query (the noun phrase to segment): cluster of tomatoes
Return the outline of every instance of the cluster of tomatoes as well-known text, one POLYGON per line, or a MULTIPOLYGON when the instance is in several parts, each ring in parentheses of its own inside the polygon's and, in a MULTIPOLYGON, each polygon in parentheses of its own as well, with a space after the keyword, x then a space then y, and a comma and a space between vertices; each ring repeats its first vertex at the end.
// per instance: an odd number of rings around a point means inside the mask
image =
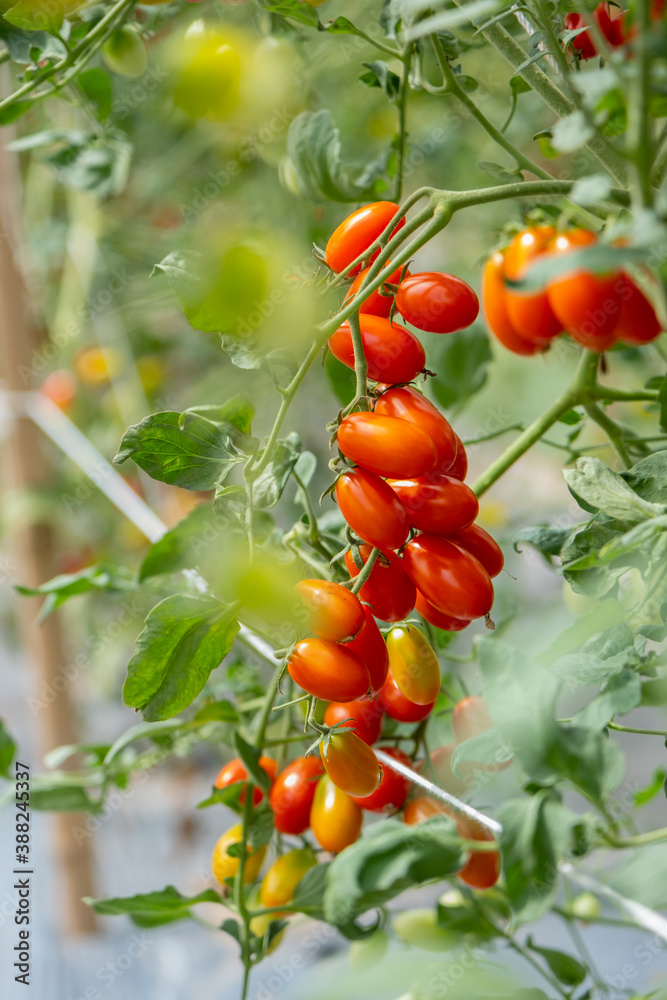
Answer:
POLYGON ((547 350, 555 338, 565 332, 587 349, 601 353, 619 342, 629 345, 643 345, 653 340, 661 333, 661 324, 649 300, 627 273, 619 270, 601 274, 581 269, 559 275, 538 290, 526 292, 510 284, 521 280, 535 261, 547 255, 567 254, 597 243, 597 237, 593 232, 580 228, 559 232, 549 225, 529 227, 517 233, 505 249, 494 252, 485 264, 482 286, 483 307, 488 325, 495 336, 505 347, 517 354, 530 355, 547 350))
MULTIPOLYGON (((609 47, 618 48, 632 39, 636 33, 636 26, 629 21, 628 11, 612 3, 603 2, 598 4, 592 14, 592 19, 609 47)), ((570 12, 564 16, 564 26, 566 30, 579 32, 570 43, 579 60, 584 61, 594 58, 599 54, 595 38, 589 27, 591 19, 579 13, 570 12)), ((665 0, 653 0, 650 13, 651 20, 659 20, 664 16, 665 0)))

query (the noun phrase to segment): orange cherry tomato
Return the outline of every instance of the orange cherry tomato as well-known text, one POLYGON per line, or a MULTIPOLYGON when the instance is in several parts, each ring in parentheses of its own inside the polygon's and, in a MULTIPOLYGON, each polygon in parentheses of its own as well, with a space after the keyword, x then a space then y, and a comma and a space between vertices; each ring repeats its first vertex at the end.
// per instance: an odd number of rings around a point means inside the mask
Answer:
POLYGON ((383 711, 378 701, 374 699, 362 701, 353 701, 344 703, 333 702, 328 705, 324 716, 325 725, 333 727, 339 723, 346 722, 366 744, 371 745, 378 740, 382 726, 383 711))
MULTIPOLYGON (((214 788, 223 789, 229 785, 239 782, 246 782, 248 778, 247 770, 239 758, 235 758, 222 768, 215 779, 214 788)), ((276 777, 277 764, 274 759, 262 756, 259 761, 259 765, 266 772, 272 784, 276 777)), ((259 805, 264 796, 260 788, 253 786, 253 806, 259 805)), ((239 798, 240 803, 244 804, 246 792, 244 787, 239 798)))
POLYGON ((388 664, 388 655, 384 638, 377 625, 370 608, 364 605, 365 624, 358 636, 350 642, 343 644, 355 654, 367 670, 370 677, 371 693, 376 694, 382 687, 387 676, 388 664))
MULTIPOLYGON (((382 552, 375 562, 368 579, 359 592, 360 599, 370 605, 375 615, 384 622, 403 621, 415 607, 416 589, 402 567, 402 560, 393 552, 382 552)), ((345 563, 351 577, 356 577, 360 571, 355 563, 352 551, 348 550, 345 554, 345 563)), ((359 550, 364 566, 371 552, 371 545, 360 545, 359 550)))
POLYGON ((437 451, 436 468, 445 473, 454 463, 457 453, 457 436, 446 419, 430 401, 421 393, 409 386, 391 387, 381 395, 375 405, 375 412, 382 415, 404 419, 424 430, 431 439, 437 451))
POLYGON ((380 703, 385 712, 389 717, 401 722, 419 722, 426 718, 432 710, 434 704, 420 705, 410 701, 401 691, 392 675, 390 670, 378 698, 380 703))
MULTIPOLYGON (((262 881, 260 889, 260 898, 262 905, 268 908, 273 908, 287 904, 292 900, 297 886, 307 871, 317 864, 317 859, 309 848, 291 850, 279 857, 267 871, 262 881)), ((279 917, 276 913, 274 920, 279 917)))
POLYGON ((339 853, 357 840, 361 831, 363 815, 361 809, 351 797, 339 788, 325 775, 318 781, 310 816, 310 826, 317 841, 324 850, 333 854, 339 853))
MULTIPOLYGON (((547 295, 551 308, 564 329, 578 342, 590 350, 601 351, 608 349, 616 340, 615 330, 620 314, 619 293, 622 288, 622 279, 617 271, 602 276, 582 269, 571 273, 567 273, 551 281, 547 288, 547 295)), ((578 229, 560 235, 553 241, 552 249, 555 254, 566 254, 579 248, 596 242, 596 235, 588 230, 578 229)))
POLYGON ((506 301, 506 288, 504 279, 505 257, 503 251, 495 251, 488 259, 484 267, 482 281, 482 300, 487 325, 496 338, 505 348, 519 355, 529 356, 544 350, 543 346, 537 343, 523 338, 514 327, 509 318, 506 301))
MULTIPOLYGON (((534 343, 544 346, 562 331, 562 325, 554 314, 545 290, 525 293, 514 290, 506 284, 506 294, 505 299, 508 316, 512 325, 520 336, 534 343)), ((530 228, 517 233, 505 252, 505 277, 511 280, 518 280, 524 277, 531 264, 541 255, 548 251, 557 232, 551 226, 539 226, 530 228)))
MULTIPOLYGON (((375 289, 363 303, 359 311, 361 315, 368 314, 389 318, 394 297, 380 294, 380 289, 375 289)), ((345 297, 345 302, 353 298, 359 291, 364 280, 370 269, 365 267, 356 277, 345 297)), ((397 285, 400 279, 403 266, 401 265, 390 275, 385 284, 397 285)), ((392 263, 388 261, 387 266, 392 263)))
POLYGON ((309 612, 309 629, 321 638, 333 641, 355 636, 364 625, 364 616, 363 607, 358 598, 347 589, 339 584, 327 580, 315 579, 307 579, 298 582, 294 588, 309 612))
POLYGON ((479 303, 476 293, 465 281, 451 274, 439 272, 424 272, 407 276, 399 285, 396 295, 396 306, 399 313, 412 325, 424 331, 440 334, 445 334, 464 329, 474 322, 479 312, 479 303))
POLYGON ((457 703, 453 711, 451 721, 453 733, 457 744, 478 735, 494 726, 487 702, 482 696, 473 695, 466 697, 457 703))
MULTIPOLYGON (((421 343, 413 333, 403 326, 379 315, 361 314, 359 320, 364 353, 368 366, 368 377, 375 381, 394 383, 412 381, 425 367, 425 352, 421 343)), ((332 354, 341 362, 351 369, 355 367, 354 349, 351 330, 349 322, 345 321, 330 337, 328 343, 332 354)))
POLYGON ((405 509, 412 527, 436 534, 450 534, 468 526, 475 520, 479 510, 479 504, 477 498, 471 489, 458 479, 438 472, 431 472, 413 479, 389 480, 389 484, 405 509))
POLYGON ((340 789, 352 796, 368 796, 378 787, 381 776, 381 769, 374 751, 352 730, 342 729, 331 733, 320 743, 320 755, 326 772, 333 783, 340 789))
MULTIPOLYGON (((380 201, 365 206, 357 210, 349 216, 338 226, 329 239, 325 252, 326 262, 331 269, 338 273, 342 271, 358 256, 368 250, 371 244, 377 240, 399 209, 398 204, 388 201, 380 201)), ((406 222, 403 216, 397 224, 391 235, 397 232, 406 222)), ((358 265, 349 273, 357 275, 362 265, 358 265)))
MULTIPOLYGON (((454 773, 452 766, 452 758, 457 744, 447 744, 430 751, 430 766, 426 759, 419 761, 416 766, 416 770, 430 778, 435 777, 435 783, 449 793, 458 797, 462 796, 467 792, 468 786, 467 782, 454 773)), ((435 800, 427 799, 430 803, 435 800)))
POLYGON ((504 567, 504 558, 501 548, 488 532, 476 524, 472 524, 448 536, 450 540, 465 549, 478 559, 491 578, 497 577, 504 567))
POLYGON ((330 701, 345 701, 358 699, 368 693, 370 686, 370 679, 368 670, 355 654, 347 646, 319 638, 306 638, 297 643, 288 661, 288 671, 295 682, 305 691, 319 699, 330 701))
POLYGON ((459 436, 455 434, 457 449, 455 460, 450 468, 446 470, 443 469, 439 471, 446 471, 447 475, 463 482, 467 476, 468 468, 468 460, 466 450, 459 436))
POLYGON ((431 604, 451 617, 470 620, 488 615, 493 603, 493 585, 487 572, 478 560, 467 551, 444 538, 430 534, 419 534, 405 546, 403 557, 404 568, 418 589, 431 604))
POLYGON ((39 390, 66 413, 70 410, 75 400, 77 389, 77 381, 74 375, 66 369, 52 371, 45 379, 39 390))
MULTIPOLYGON (((407 798, 410 786, 408 780, 386 765, 382 770, 382 775, 380 783, 376 790, 368 796, 363 797, 353 796, 354 801, 364 810, 392 814, 402 808, 407 798)), ((385 753, 406 766, 411 767, 412 763, 410 758, 398 748, 385 748, 385 753)))
POLYGON ((282 833, 296 835, 303 833, 309 826, 311 809, 317 785, 317 781, 324 771, 319 756, 299 757, 287 766, 277 777, 271 790, 269 801, 274 814, 275 828, 282 833))
POLYGON ((358 536, 375 547, 383 549, 397 549, 407 540, 410 524, 406 511, 399 498, 385 481, 378 476, 361 467, 341 475, 336 484, 335 492, 337 503, 346 522, 358 536))
POLYGON ((628 275, 623 274, 620 295, 621 303, 619 316, 615 330, 616 338, 626 343, 638 346, 650 342, 660 335, 662 327, 650 301, 628 275))
POLYGON ((421 632, 413 625, 393 627, 386 638, 391 672, 397 686, 409 701, 419 705, 433 704, 439 694, 441 681, 439 662, 435 652, 421 632))
POLYGON ((471 620, 453 618, 440 611, 425 598, 418 590, 416 594, 415 608, 427 622, 442 630, 454 632, 463 630, 471 624, 471 620))
POLYGON ((337 439, 340 450, 349 460, 382 477, 396 478, 422 475, 434 467, 437 455, 435 446, 425 431, 408 421, 371 412, 359 412, 345 417, 338 428, 337 439))
POLYGON ((446 810, 443 804, 432 798, 425 796, 417 796, 409 801, 406 805, 403 814, 403 821, 409 825, 416 825, 436 815, 444 814, 446 810))

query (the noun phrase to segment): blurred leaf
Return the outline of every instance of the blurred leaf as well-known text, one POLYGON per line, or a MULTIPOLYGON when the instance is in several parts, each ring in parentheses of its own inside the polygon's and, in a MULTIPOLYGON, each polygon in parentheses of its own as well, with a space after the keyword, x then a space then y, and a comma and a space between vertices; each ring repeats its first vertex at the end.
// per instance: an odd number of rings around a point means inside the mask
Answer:
POLYGON ((577 712, 573 718, 575 724, 602 730, 618 714, 625 714, 640 704, 641 698, 641 683, 639 675, 632 670, 624 669, 610 678, 604 683, 601 693, 585 706, 577 712))
POLYGON ((500 733, 495 727, 463 741, 457 745, 451 760, 451 766, 454 773, 460 777, 465 777, 458 768, 461 763, 473 761, 482 764, 500 764, 512 759, 512 752, 506 745, 500 733))
POLYGON ((360 74, 359 81, 370 87, 375 87, 379 88, 383 91, 390 101, 395 102, 400 92, 401 79, 399 75, 390 70, 386 62, 380 61, 376 61, 371 63, 364 62, 362 65, 368 69, 368 72, 360 74))
POLYGON ((128 665, 123 691, 125 705, 140 709, 145 721, 157 721, 171 718, 192 703, 203 688, 212 670, 217 668, 229 651, 239 627, 233 609, 214 600, 174 595, 163 600, 150 611, 143 630, 136 641, 135 651, 128 665))
MULTIPOLYGON (((59 59, 67 55, 67 50, 63 42, 58 38, 43 31, 26 31, 12 26, 4 17, 0 17, 0 39, 6 46, 11 59, 15 62, 25 65, 31 65, 42 59, 59 59)), ((28 105, 33 102, 20 102, 28 105)))
POLYGON ((208 405, 189 408, 186 412, 198 414, 217 424, 233 437, 234 430, 238 431, 241 435, 246 436, 251 434, 251 427, 256 411, 254 405, 248 396, 242 394, 238 394, 220 405, 208 405))
POLYGON ((487 334, 479 327, 472 328, 454 333, 438 338, 438 343, 432 354, 432 362, 437 370, 437 377, 431 381, 431 389, 438 402, 444 407, 461 407, 484 386, 487 378, 487 368, 492 359, 492 355, 487 334))
POLYGON ((568 986, 577 986, 584 981, 587 975, 587 969, 575 958, 565 953, 552 949, 536 946, 529 936, 527 946, 533 951, 542 956, 553 973, 560 982, 568 986))
POLYGON ((0 719, 0 776, 9 778, 9 769, 13 761, 16 749, 16 745, 9 733, 5 725, 4 721, 0 719))
POLYGON ((220 722, 239 722, 239 715, 233 704, 225 699, 210 702, 194 714, 193 723, 198 724, 202 724, 213 721, 220 722))
POLYGON ((300 453, 301 445, 299 435, 293 431, 288 437, 279 441, 271 461, 253 483, 253 497, 255 506, 260 509, 269 509, 277 504, 295 466, 300 453))
POLYGON ((550 557, 560 555, 563 545, 572 536, 574 528, 570 526, 562 527, 538 525, 521 529, 514 535, 513 544, 516 551, 521 552, 520 543, 525 542, 534 547, 550 562, 550 557))
POLYGON ((631 523, 635 523, 667 513, 667 506, 650 503, 635 493, 623 478, 598 459, 589 457, 583 457, 577 460, 575 469, 566 469, 563 474, 569 486, 586 501, 610 517, 631 523))
POLYGON ((268 775, 259 764, 261 753, 258 748, 250 744, 237 732, 234 735, 234 745, 239 757, 244 765, 248 774, 250 781, 264 792, 268 794, 270 790, 271 783, 268 775))
POLYGON ((109 568, 102 565, 94 565, 72 574, 62 574, 35 588, 18 585, 14 588, 24 596, 46 596, 39 613, 38 623, 43 622, 48 615, 65 603, 69 598, 94 591, 106 590, 118 593, 135 589, 136 585, 130 573, 122 567, 109 568))
POLYGON ((322 905, 327 879, 327 874, 330 866, 327 862, 318 864, 307 870, 297 886, 293 897, 290 903, 290 908, 313 915, 322 914, 322 905))
POLYGON ((207 808, 214 805, 221 804, 237 812, 241 812, 241 807, 240 798, 245 787, 245 782, 239 781, 230 784, 221 789, 213 787, 209 796, 205 799, 197 803, 197 809, 207 808))
MULTIPOLYGON (((264 803, 254 810, 248 828, 248 841, 253 850, 257 850, 261 847, 269 843, 274 832, 274 816, 273 811, 268 803, 264 803)), ((265 789, 268 793, 270 786, 269 780, 265 789)))
MULTIPOLYGON (((667 451, 659 451, 641 460, 629 470, 621 473, 622 478, 638 495, 648 502, 667 505, 667 451)), ((667 378, 663 380, 667 385, 667 378)))
POLYGON ((112 86, 110 76, 100 68, 92 68, 80 72, 76 79, 79 86, 88 100, 96 106, 97 116, 101 122, 111 114, 113 103, 112 86))
POLYGON ((573 113, 559 120, 551 129, 551 144, 560 154, 574 151, 589 142, 594 134, 592 126, 588 123, 582 111, 574 111, 573 113))
POLYGON ((477 909, 467 903, 460 905, 446 905, 439 901, 437 907, 437 917, 439 926, 457 935, 464 935, 471 934, 477 937, 492 937, 500 935, 498 929, 477 909))
POLYGON ((612 182, 610 176, 602 173, 579 178, 575 183, 569 196, 571 200, 580 205, 584 206, 593 205, 598 202, 605 200, 610 194, 612 187, 612 182))
POLYGON ((366 38, 366 34, 355 26, 348 18, 340 16, 321 26, 321 29, 333 34, 346 34, 355 35, 359 37, 366 38))
POLYGON ((77 812, 97 814, 101 808, 101 803, 90 798, 84 787, 78 785, 58 784, 55 780, 52 785, 33 783, 30 792, 30 804, 33 809, 44 811, 61 812, 77 812))
MULTIPOLYGON (((410 41, 428 34, 455 27, 462 24, 469 23, 475 24, 477 20, 501 7, 502 0, 472 0, 460 8, 449 9, 443 12, 433 14, 412 25, 406 33, 406 40, 410 41)), ((408 11, 413 6, 409 0, 403 0, 403 5, 408 11)))
POLYGON ((260 6, 270 12, 296 21, 310 27, 321 28, 319 18, 316 10, 309 5, 298 0, 260 0, 260 6))
POLYGON ((142 582, 152 576, 177 572, 188 564, 188 555, 193 556, 190 565, 197 562, 194 543, 199 539, 202 545, 208 545, 212 534, 220 534, 228 524, 227 518, 218 515, 211 504, 203 503, 195 507, 179 522, 151 546, 139 570, 139 581, 142 582))
POLYGON ((57 3, 35 3, 35 0, 19 0, 16 4, 7 9, 3 9, 2 16, 9 24, 28 32, 43 31, 51 35, 56 35, 64 22, 63 7, 57 3))
POLYGON ((579 651, 567 654, 556 660, 551 668, 555 674, 572 686, 601 683, 639 663, 640 658, 634 646, 634 637, 632 631, 627 624, 620 624, 599 633, 588 639, 579 651))
POLYGON ((511 183, 523 178, 521 172, 516 170, 511 171, 507 168, 493 162, 484 161, 480 161, 477 166, 485 173, 504 183, 511 183))
POLYGON ((192 917, 190 907, 198 903, 207 902, 222 902, 219 894, 210 888, 194 896, 183 896, 172 886, 167 886, 164 890, 127 897, 111 897, 96 899, 85 897, 84 902, 93 908, 98 915, 128 915, 137 926, 144 927, 156 926, 192 917))
POLYGON ((658 770, 649 784, 643 788, 634 793, 634 802, 637 807, 641 807, 646 804, 662 791, 665 785, 665 780, 667 776, 666 772, 662 770, 658 770))
POLYGON ((125 185, 129 171, 132 147, 121 132, 108 132, 102 136, 96 133, 87 133, 74 129, 52 129, 22 137, 11 143, 10 148, 16 151, 42 149, 41 160, 52 168, 62 183, 73 189, 93 192, 102 198, 118 193, 125 185))
POLYGON ((9 105, 0 111, 0 125, 7 125, 17 120, 31 108, 34 102, 30 100, 19 100, 13 102, 9 105))

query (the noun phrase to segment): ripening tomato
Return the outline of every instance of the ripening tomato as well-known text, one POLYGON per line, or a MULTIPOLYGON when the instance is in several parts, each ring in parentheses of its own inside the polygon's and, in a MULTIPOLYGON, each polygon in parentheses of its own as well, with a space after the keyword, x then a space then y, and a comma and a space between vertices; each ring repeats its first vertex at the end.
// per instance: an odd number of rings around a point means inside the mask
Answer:
MULTIPOLYGON (((379 288, 368 296, 359 309, 361 315, 369 314, 389 318, 393 301, 393 297, 388 295, 382 295, 379 288)), ((358 274, 345 296, 345 302, 353 298, 359 290, 370 268, 366 268, 358 274)), ((392 272, 384 284, 396 285, 399 281, 403 268, 402 264, 392 272)), ((386 266, 391 265, 390 260, 386 266)))
POLYGON ((297 886, 307 871, 317 864, 317 860, 313 852, 308 848, 292 850, 277 858, 266 873, 262 881, 260 891, 260 898, 263 905, 268 908, 273 908, 287 904, 292 900, 297 886))
POLYGON ((463 482, 467 476, 468 468, 468 462, 467 453, 463 443, 458 435, 455 434, 457 449, 455 460, 450 468, 446 470, 447 475, 463 482))
POLYGON ((296 835, 303 833, 309 826, 311 808, 317 785, 317 781, 324 771, 319 756, 299 757, 287 766, 277 777, 270 792, 269 802, 274 814, 275 827, 280 833, 296 835))
MULTIPOLYGON (((381 552, 375 562, 368 579, 359 592, 360 599, 371 606, 374 614, 383 621, 390 622, 401 621, 407 617, 415 606, 416 588, 403 569, 400 557, 393 552, 381 552)), ((352 551, 348 550, 345 554, 345 563, 351 577, 357 577, 359 570, 355 563, 352 551)), ((359 551, 364 565, 371 552, 371 545, 360 545, 359 551)))
POLYGON ((471 624, 471 621, 466 619, 460 619, 449 616, 440 611, 433 605, 418 591, 416 591, 415 609, 420 613, 425 620, 436 627, 446 631, 454 632, 463 630, 471 624))
MULTIPOLYGON (((362 207, 346 218, 337 228, 328 240, 325 253, 327 265, 334 271, 338 273, 344 270, 356 258, 367 251, 371 244, 378 239, 399 209, 398 204, 388 201, 380 201, 362 207)), ((397 224, 392 234, 398 231, 406 222, 403 216, 397 224)), ((350 273, 357 274, 362 265, 357 265, 350 273)))
MULTIPOLYGON (((242 823, 233 826, 220 837, 214 848, 211 863, 213 874, 217 881, 223 885, 225 884, 224 880, 235 877, 239 868, 239 857, 230 856, 227 851, 231 845, 240 843, 242 839, 242 823)), ((246 884, 256 879, 261 868, 266 852, 266 846, 262 846, 255 852, 248 843, 248 856, 245 863, 243 881, 246 884)))
MULTIPOLYGON (((606 41, 612 47, 618 47, 624 43, 623 17, 626 12, 614 7, 613 13, 609 3, 599 3, 593 12, 593 17, 606 41)), ((585 61, 595 57, 598 53, 595 40, 590 30, 582 31, 572 40, 571 44, 579 59, 585 61)), ((573 31, 584 27, 591 23, 586 17, 578 13, 567 13, 564 18, 564 26, 566 30, 573 31)))
POLYGON ((412 325, 423 331, 444 334, 461 330, 471 325, 477 317, 479 310, 479 303, 476 293, 465 281, 453 275, 440 272, 425 272, 411 275, 402 281, 396 293, 396 306, 399 313, 412 325))
POLYGON ((393 627, 386 638, 391 672, 395 682, 401 692, 412 702, 419 705, 433 704, 439 694, 441 679, 438 658, 430 645, 421 632, 413 625, 393 627))
POLYGON ((358 468, 343 474, 337 481, 335 491, 336 499, 345 521, 360 538, 380 549, 395 549, 400 547, 408 537, 410 525, 405 508, 391 487, 380 477, 362 468, 358 468))
POLYGON ((443 804, 436 800, 427 796, 417 796, 409 801, 405 807, 403 814, 403 822, 409 825, 416 825, 427 820, 436 815, 440 815, 444 814, 446 810, 443 804))
POLYGON ((346 722, 366 744, 371 745, 377 741, 380 735, 382 724, 383 711, 377 700, 370 699, 363 701, 353 701, 344 703, 332 702, 327 706, 324 717, 325 725, 332 727, 339 723, 346 722))
POLYGON ((310 630, 320 638, 335 641, 354 636, 360 631, 364 624, 363 608, 358 598, 347 589, 339 584, 327 580, 315 579, 300 580, 294 588, 310 614, 308 625, 310 630))
POLYGON ((530 356, 544 349, 542 345, 523 338, 513 326, 508 315, 506 299, 506 288, 504 279, 505 257, 503 251, 495 251, 487 260, 484 267, 482 281, 482 300, 487 325, 498 341, 509 350, 519 355, 530 356))
POLYGON ((377 625, 370 608, 364 605, 365 624, 357 637, 344 645, 354 653, 367 670, 370 677, 371 695, 379 692, 386 678, 388 669, 388 655, 384 638, 377 625))
POLYGON ((305 691, 319 699, 330 701, 343 701, 354 700, 367 694, 370 687, 369 671, 352 651, 344 645, 318 638, 306 638, 297 643, 288 661, 288 669, 291 677, 305 691))
POLYGON ((134 27, 126 24, 113 31, 102 47, 102 59, 111 70, 118 75, 128 78, 136 78, 142 76, 148 65, 148 57, 145 43, 134 27))
POLYGON ((471 489, 458 479, 438 472, 429 472, 423 476, 412 479, 389 480, 389 484, 406 510, 411 525, 415 528, 436 534, 450 534, 468 526, 475 520, 479 510, 479 502, 471 489))
POLYGON ((341 729, 330 733, 320 743, 320 754, 324 768, 332 782, 340 789, 352 796, 362 796, 369 795, 380 785, 381 769, 375 753, 354 731, 341 729))
POLYGON ((436 748, 430 751, 430 763, 425 759, 417 763, 416 769, 427 777, 434 779, 437 785, 456 797, 461 797, 467 792, 468 786, 467 782, 454 773, 452 766, 452 758, 457 744, 448 744, 436 748))
POLYGON ((433 707, 434 703, 426 705, 419 705, 410 701, 400 690, 389 670, 384 686, 379 694, 378 699, 384 711, 389 717, 401 722, 420 722, 429 715, 433 707))
MULTIPOLYGON (((364 353, 368 366, 368 377, 373 380, 391 383, 410 382, 425 368, 425 352, 421 343, 413 333, 401 325, 381 316, 361 313, 359 320, 364 353)), ((353 341, 349 321, 345 321, 331 336, 328 342, 330 350, 335 357, 349 368, 354 369, 355 365, 353 341)))
MULTIPOLYGON (((449 810, 445 804, 424 796, 411 800, 406 807, 403 816, 404 822, 411 824, 418 824, 440 814, 449 815, 454 819, 460 839, 491 842, 495 839, 493 835, 474 820, 449 810)), ((457 874, 464 883, 478 889, 487 889, 495 885, 500 875, 500 852, 479 852, 471 851, 464 866, 457 874)))
POLYGON ((310 817, 310 826, 317 841, 324 850, 333 854, 339 853, 357 840, 361 831, 363 815, 362 811, 350 796, 339 788, 325 775, 318 781, 310 817))
POLYGON ((340 450, 349 460, 382 477, 420 476, 434 467, 436 460, 436 448, 426 432, 408 421, 371 412, 358 412, 345 417, 338 428, 337 439, 340 450))
POLYGON ((494 724, 487 702, 482 696, 473 695, 466 697, 457 703, 453 711, 451 721, 452 729, 456 742, 460 743, 492 728, 494 724))
POLYGON ((632 345, 640 345, 650 342, 660 335, 662 327, 650 301, 628 275, 621 275, 622 285, 619 295, 621 302, 618 320, 615 330, 617 339, 632 345))
POLYGON ((493 585, 487 572, 476 558, 465 550, 444 538, 430 534, 420 534, 408 543, 403 554, 404 568, 424 597, 439 610, 452 617, 462 619, 471 619, 487 616, 493 604, 493 585))
POLYGON ((74 375, 67 370, 61 369, 52 372, 46 377, 40 388, 40 392, 47 397, 60 409, 66 412, 70 410, 75 400, 77 389, 77 381, 74 375))
MULTIPOLYGON (((553 312, 545 290, 534 292, 521 292, 506 285, 505 299, 508 316, 512 325, 520 336, 532 342, 544 346, 562 331, 562 326, 553 312)), ((518 280, 524 277, 530 266, 536 259, 547 251, 556 234, 555 230, 549 226, 535 226, 517 233, 505 251, 505 279, 518 280)))
MULTIPOLYGON (((248 777, 247 770, 239 758, 235 758, 222 768, 215 779, 214 788, 222 789, 234 783, 247 781, 248 777)), ((277 764, 274 759, 262 756, 259 761, 260 767, 266 772, 272 784, 276 778, 277 764)), ((253 805, 257 806, 263 798, 263 793, 259 787, 253 785, 253 805)), ((245 801, 245 787, 238 800, 242 805, 245 801)))
MULTIPOLYGON (((583 346, 591 350, 600 351, 608 349, 616 340, 615 328, 619 317, 618 293, 623 283, 618 272, 597 274, 584 270, 579 270, 572 273, 566 273, 550 281, 547 287, 547 294, 550 306, 565 330, 583 346)), ((559 255, 566 254, 597 242, 595 234, 585 229, 576 229, 559 235, 552 243, 552 253, 559 255)))
MULTIPOLYGON (((380 784, 374 792, 365 797, 353 796, 354 801, 363 809, 374 812, 379 812, 391 814, 402 808, 407 798, 410 786, 408 780, 389 767, 383 766, 380 784)), ((408 767, 412 766, 411 760, 407 755, 397 748, 385 748, 384 752, 389 756, 408 767)))
POLYGON ((488 532, 475 523, 448 536, 450 540, 465 549, 478 559, 491 578, 497 577, 504 567, 504 558, 501 548, 488 532))
POLYGON ((455 460, 457 452, 457 436, 446 419, 424 395, 410 386, 396 386, 382 393, 375 406, 375 413, 407 420, 426 432, 435 446, 437 453, 436 468, 442 472, 447 471, 455 460))

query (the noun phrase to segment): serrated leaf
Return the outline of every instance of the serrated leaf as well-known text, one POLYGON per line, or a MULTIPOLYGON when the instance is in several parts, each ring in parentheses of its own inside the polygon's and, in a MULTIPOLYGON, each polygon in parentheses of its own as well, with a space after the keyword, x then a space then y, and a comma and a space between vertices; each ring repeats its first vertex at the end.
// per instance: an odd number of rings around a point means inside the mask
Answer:
POLYGON ((49 614, 65 603, 69 598, 96 591, 106 590, 117 593, 135 589, 136 585, 130 574, 120 568, 112 568, 101 565, 94 565, 72 574, 62 574, 35 588, 18 585, 14 588, 24 596, 46 596, 37 620, 41 624, 49 614))
POLYGON ((271 461, 253 483, 253 493, 254 505, 261 510, 269 509, 277 504, 300 455, 301 444, 299 436, 296 432, 292 432, 288 437, 279 441, 271 461))
POLYGON ((394 72, 390 70, 386 62, 379 60, 371 63, 364 62, 362 65, 367 68, 368 72, 360 74, 359 81, 370 87, 375 87, 379 88, 383 91, 390 101, 395 102, 400 92, 401 78, 394 72))
POLYGON ((550 557, 554 557, 560 555, 563 546, 573 532, 573 527, 543 526, 539 525, 521 529, 514 535, 513 544, 516 551, 521 552, 520 543, 524 542, 532 546, 550 561, 550 557))
POLYGON ((568 485, 587 502, 610 517, 632 524, 667 513, 667 506, 650 503, 635 493, 623 478, 598 459, 589 457, 579 458, 574 469, 566 469, 563 474, 568 485))
POLYGON ((573 718, 575 724, 596 729, 602 729, 618 715, 625 714, 639 705, 641 701, 641 683, 639 675, 632 670, 624 669, 614 675, 606 681, 599 695, 577 712, 573 718))

